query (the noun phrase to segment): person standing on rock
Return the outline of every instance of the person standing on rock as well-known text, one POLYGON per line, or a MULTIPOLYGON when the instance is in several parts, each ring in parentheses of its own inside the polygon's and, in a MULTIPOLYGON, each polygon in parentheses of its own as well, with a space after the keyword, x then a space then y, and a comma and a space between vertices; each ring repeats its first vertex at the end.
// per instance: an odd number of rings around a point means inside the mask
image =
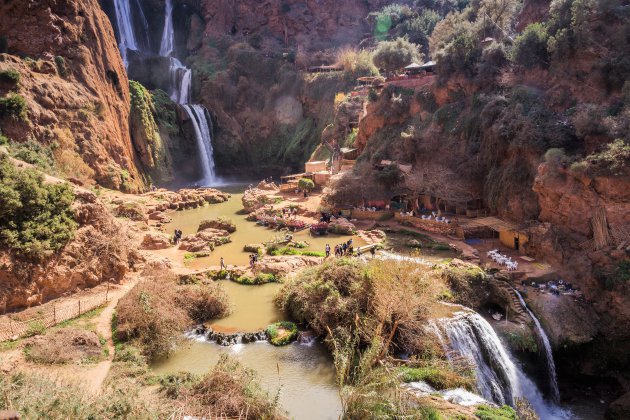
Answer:
POLYGON ((222 256, 220 259, 220 268, 221 270, 225 270, 227 268, 225 264, 224 259, 222 256))
POLYGON ((330 255, 330 245, 328 244, 326 244, 325 249, 325 253, 327 259, 330 255))
POLYGON ((375 246, 371 248, 370 251, 370 252, 372 256, 373 259, 375 256, 376 251, 376 247, 375 246))

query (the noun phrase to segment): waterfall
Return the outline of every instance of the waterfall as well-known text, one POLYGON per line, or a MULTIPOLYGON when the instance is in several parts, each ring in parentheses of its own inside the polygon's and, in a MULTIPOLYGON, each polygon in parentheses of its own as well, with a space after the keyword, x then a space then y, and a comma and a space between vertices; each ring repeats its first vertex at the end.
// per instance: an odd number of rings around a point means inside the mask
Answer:
POLYGON ((138 48, 131 19, 130 6, 129 0, 114 0, 114 5, 120 41, 119 46, 120 50, 125 66, 128 64, 127 59, 127 50, 138 50, 138 48))
POLYGON ((545 352, 547 369, 550 385, 553 400, 557 402, 560 398, 559 390, 557 382, 557 377, 554 359, 552 349, 548 338, 538 319, 529 308, 525 302, 521 294, 515 289, 513 289, 521 304, 526 310, 534 322, 538 333, 543 343, 545 352))
POLYGON ((175 102, 181 105, 188 115, 193 125, 202 166, 203 178, 199 181, 204 185, 211 185, 216 182, 216 178, 213 151, 211 131, 205 108, 198 104, 191 104, 192 76, 192 71, 183 65, 180 60, 172 56, 174 49, 174 42, 173 7, 172 0, 166 0, 165 13, 165 20, 160 49, 160 56, 169 58, 170 97, 175 102))
POLYGON ((182 105, 188 114, 193 124, 197 141, 197 145, 200 153, 200 159, 202 164, 203 178, 201 181, 206 185, 212 184, 215 180, 215 172, 211 134, 205 113, 205 109, 202 105, 194 104, 191 105, 186 104, 182 105))
POLYGON ((453 353, 463 356, 474 364, 477 377, 477 387, 482 397, 497 404, 503 404, 514 405, 514 398, 518 397, 525 398, 530 402, 541 419, 570 419, 570 414, 555 406, 545 402, 540 392, 536 386, 513 361, 511 357, 488 322, 478 314, 469 310, 456 312, 451 318, 441 318, 436 320, 428 325, 428 330, 435 334, 442 345, 446 344, 448 349, 447 356, 452 363, 455 358, 453 353))
POLYGON ((170 64, 169 68, 171 89, 170 96, 173 101, 180 104, 186 104, 190 103, 191 79, 192 74, 191 70, 187 68, 176 58, 170 56, 170 64))
POLYGON ((506 352, 494 330, 481 316, 473 312, 459 312, 452 318, 442 319, 442 326, 451 344, 451 348, 474 363, 477 374, 477 387, 485 399, 501 404, 513 404, 513 400, 517 387, 517 377, 516 368, 506 352))
POLYGON ((138 11, 139 17, 141 21, 144 30, 143 33, 143 43, 144 41, 143 50, 150 50, 149 27, 148 22, 144 13, 140 0, 135 0, 136 8, 138 11))
POLYGON ((160 56, 168 57, 172 54, 174 47, 174 32, 172 16, 173 9, 172 0, 166 0, 165 11, 165 19, 163 32, 161 41, 160 50, 160 56))

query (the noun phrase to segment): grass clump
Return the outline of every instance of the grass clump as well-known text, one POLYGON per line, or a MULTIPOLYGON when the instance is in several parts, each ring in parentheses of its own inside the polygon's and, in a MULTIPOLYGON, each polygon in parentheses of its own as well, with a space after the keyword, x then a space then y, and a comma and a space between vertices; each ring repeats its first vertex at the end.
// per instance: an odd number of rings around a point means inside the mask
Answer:
POLYGON ((481 405, 476 409, 475 414, 479 419, 484 420, 517 420, 517 416, 515 410, 509 406, 505 405, 501 407, 493 407, 486 405, 481 405))
POLYGON ((68 184, 45 184, 43 175, 36 171, 28 169, 24 170, 18 170, 6 155, 0 155, 0 162, 0 237, 0 247, 9 250, 19 256, 35 260, 41 260, 58 251, 72 239, 77 226, 71 206, 74 200, 74 195, 71 188, 68 184))
POLYGON ((97 396, 90 395, 81 388, 60 384, 39 375, 19 372, 11 375, 0 375, 0 393, 4 396, 0 401, 0 410, 17 410, 23 418, 44 418, 59 419, 82 418, 168 418, 173 411, 173 407, 166 403, 159 404, 139 396, 140 388, 135 388, 126 384, 110 386, 97 396))
POLYGON ((282 321, 270 325, 266 328, 266 332, 269 338, 270 343, 276 346, 281 346, 289 344, 294 341, 297 337, 298 331, 296 324, 292 322, 286 321, 282 321))
POLYGON ((240 276, 233 278, 234 281, 240 284, 247 285, 258 285, 275 282, 279 282, 279 278, 275 274, 269 273, 260 273, 253 277, 244 274, 240 276))
POLYGON ((267 393, 263 391, 258 382, 255 371, 243 366, 237 361, 231 358, 226 354, 222 354, 215 368, 201 380, 195 383, 191 382, 185 389, 180 391, 180 400, 185 399, 186 403, 186 413, 192 416, 205 417, 224 416, 228 418, 257 419, 278 419, 283 417, 278 408, 276 400, 272 401, 267 393))
POLYGON ((2 83, 10 85, 15 86, 19 83, 20 79, 20 74, 18 71, 11 69, 7 70, 0 71, 0 83, 2 83))
POLYGON ((12 118, 16 120, 22 120, 22 121, 27 119, 27 105, 26 101, 22 95, 11 93, 6 96, 1 98, 0 99, 0 118, 8 117, 12 118))
POLYGON ((300 255, 304 256, 321 257, 325 257, 325 252, 319 251, 305 250, 300 248, 296 248, 291 246, 285 247, 278 247, 273 245, 267 248, 267 253, 272 256, 300 255))
POLYGON ((25 346, 25 354, 26 360, 36 363, 47 364, 63 364, 75 362, 81 362, 85 363, 96 362, 100 360, 104 354, 99 338, 94 332, 69 328, 64 328, 49 333, 43 336, 28 340, 25 346))
POLYGON ((445 363, 433 364, 417 367, 405 367, 401 368, 404 382, 412 382, 423 381, 427 383, 437 390, 460 388, 464 388, 470 390, 474 390, 475 382, 473 375, 461 375, 451 369, 446 362, 445 363))

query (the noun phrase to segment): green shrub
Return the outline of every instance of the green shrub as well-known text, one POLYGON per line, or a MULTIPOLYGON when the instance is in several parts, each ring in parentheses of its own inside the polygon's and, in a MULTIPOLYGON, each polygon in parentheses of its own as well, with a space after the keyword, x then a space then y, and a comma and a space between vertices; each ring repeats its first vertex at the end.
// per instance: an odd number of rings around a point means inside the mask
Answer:
POLYGON ((62 56, 55 56, 54 60, 59 74, 60 76, 65 78, 67 75, 67 70, 65 58, 62 56))
POLYGON ((27 104, 25 99, 21 95, 12 93, 0 99, 0 118, 9 117, 19 120, 25 120, 27 117, 27 104))
POLYGON ((0 71, 0 82, 3 83, 9 84, 14 86, 18 84, 20 79, 20 74, 18 71, 11 69, 8 70, 0 71))
POLYGON ((589 163, 590 168, 595 175, 612 176, 623 176, 628 173, 630 166, 630 144, 620 138, 607 145, 601 152, 590 155, 584 159, 589 163))
POLYGON ((480 405, 475 412, 475 414, 479 419, 484 420, 518 420, 514 409, 506 405, 499 407, 493 407, 486 405, 480 405))
POLYGON ((423 55, 418 51, 418 47, 402 37, 392 41, 384 41, 379 43, 373 56, 374 63, 377 67, 386 71, 387 72, 395 72, 414 62, 418 62, 422 61, 423 55))
POLYGON ((305 178, 301 178, 298 182, 298 187, 302 190, 310 191, 314 189, 315 188, 315 184, 314 183, 311 179, 305 178))
POLYGON ((32 321, 28 323, 26 332, 24 333, 24 337, 30 337, 43 334, 46 330, 46 327, 43 321, 39 320, 35 320, 37 321, 32 321))
POLYGON ((276 323, 270 325, 266 328, 266 332, 270 343, 276 346, 281 346, 289 344, 297 338, 298 330, 296 324, 292 322, 287 321, 284 321, 276 323))
POLYGON ((470 390, 474 390, 475 384, 475 380, 474 375, 461 375, 455 372, 449 367, 447 363, 440 363, 440 364, 418 367, 405 367, 401 368, 403 382, 412 382, 423 381, 427 383, 438 390, 457 388, 464 388, 470 390))
POLYGON ((258 273, 255 277, 251 277, 245 274, 232 279, 239 284, 248 285, 259 285, 268 283, 277 282, 279 277, 271 273, 258 273))
POLYGON ((35 259, 42 259, 51 255, 60 249, 73 237, 76 227, 71 206, 74 200, 74 195, 71 188, 68 184, 45 184, 43 175, 33 170, 17 170, 6 155, 1 155, 0 163, 0 247, 7 249, 20 256, 35 259))
POLYGON ((20 143, 12 143, 10 149, 10 154, 15 158, 34 165, 43 170, 51 170, 54 165, 53 153, 50 147, 41 144, 33 140, 20 143))
POLYGON ((513 53, 513 62, 526 68, 532 68, 536 67, 545 68, 549 67, 549 58, 547 49, 548 35, 546 28, 543 24, 537 22, 527 26, 523 32, 516 38, 513 53))

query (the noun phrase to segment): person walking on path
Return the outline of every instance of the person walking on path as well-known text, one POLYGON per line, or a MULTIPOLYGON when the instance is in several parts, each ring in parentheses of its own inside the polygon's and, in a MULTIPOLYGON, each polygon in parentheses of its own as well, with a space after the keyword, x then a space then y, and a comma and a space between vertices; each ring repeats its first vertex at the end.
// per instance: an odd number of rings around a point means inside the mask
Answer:
POLYGON ((225 270, 227 268, 225 264, 224 259, 222 256, 220 259, 220 268, 221 270, 225 270))
POLYGON ((327 259, 330 255, 330 245, 328 244, 326 244, 325 249, 325 253, 327 259))

